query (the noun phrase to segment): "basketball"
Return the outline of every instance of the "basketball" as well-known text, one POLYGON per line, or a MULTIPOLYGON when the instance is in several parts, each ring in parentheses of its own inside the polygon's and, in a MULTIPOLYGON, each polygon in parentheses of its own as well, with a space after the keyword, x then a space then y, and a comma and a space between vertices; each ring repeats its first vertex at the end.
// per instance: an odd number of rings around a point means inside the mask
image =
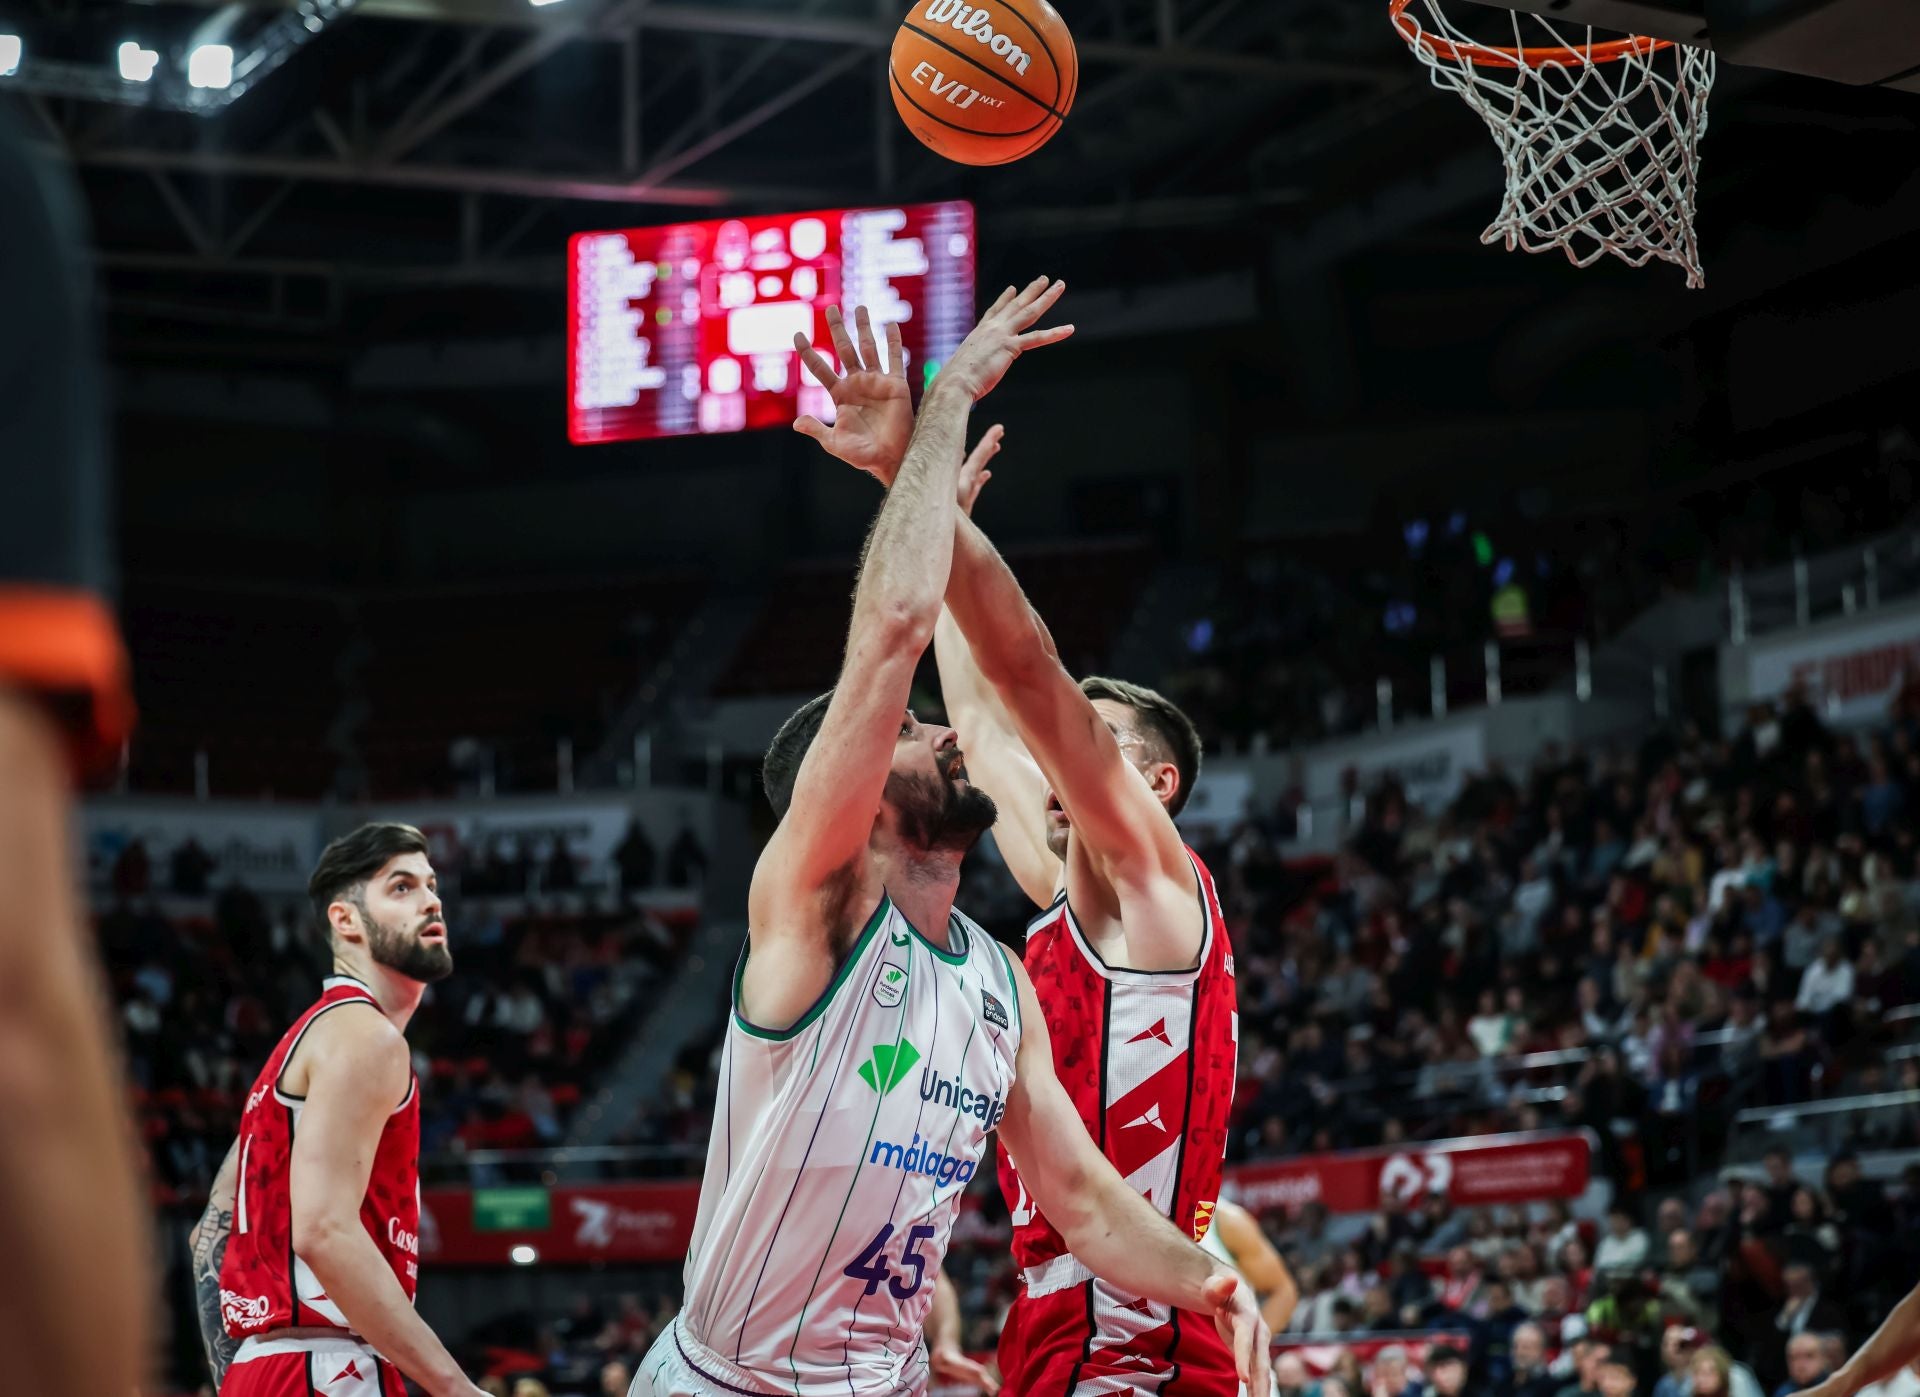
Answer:
POLYGON ((909 130, 929 149, 959 163, 979 166, 1002 165, 1019 159, 1042 147, 1060 127, 1071 108, 1078 86, 1078 61, 1072 37, 1063 19, 1046 0, 998 0, 978 5, 956 0, 918 0, 898 31, 891 52, 891 86, 895 104, 909 130))

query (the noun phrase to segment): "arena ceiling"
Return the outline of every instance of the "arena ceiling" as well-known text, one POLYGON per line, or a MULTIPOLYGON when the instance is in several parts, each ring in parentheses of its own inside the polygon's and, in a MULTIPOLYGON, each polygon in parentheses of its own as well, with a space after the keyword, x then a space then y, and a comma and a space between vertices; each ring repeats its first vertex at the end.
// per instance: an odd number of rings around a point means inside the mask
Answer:
MULTIPOLYGON (((1499 159, 1482 126, 1453 98, 1432 89, 1387 22, 1381 0, 1082 0, 1067 9, 1083 63, 1081 92, 1063 132, 1038 154, 1004 170, 968 171, 924 152, 898 122, 884 68, 902 0, 178 0, 109 4, 72 0, 0 0, 0 22, 20 29, 41 61, 1 81, 39 137, 81 169, 118 348, 297 355, 427 336, 553 334, 566 234, 726 211, 970 196, 980 205, 987 278, 1072 267, 1079 285, 1163 293, 1162 305, 1197 322, 1248 315, 1254 286, 1265 309, 1313 302, 1280 294, 1365 250, 1388 258, 1358 289, 1364 296, 1429 297, 1443 316, 1537 298, 1540 261, 1483 250, 1475 237, 1499 198, 1499 159), (194 93, 163 79, 211 35, 242 54, 278 44, 239 95, 194 93), (132 86, 110 71, 114 48, 129 36, 161 53, 162 81, 132 86)), ((1920 98, 1730 69, 1706 145, 1710 290, 1685 302, 1687 318, 1920 227, 1920 191, 1910 155, 1920 98), (1751 278, 1729 268, 1749 234, 1763 234, 1751 278), (1805 239, 1839 202, 1841 228, 1805 239), (1798 249, 1783 260, 1772 234, 1798 249)), ((1662 272, 1574 274, 1561 263, 1552 296, 1672 295, 1662 272)))

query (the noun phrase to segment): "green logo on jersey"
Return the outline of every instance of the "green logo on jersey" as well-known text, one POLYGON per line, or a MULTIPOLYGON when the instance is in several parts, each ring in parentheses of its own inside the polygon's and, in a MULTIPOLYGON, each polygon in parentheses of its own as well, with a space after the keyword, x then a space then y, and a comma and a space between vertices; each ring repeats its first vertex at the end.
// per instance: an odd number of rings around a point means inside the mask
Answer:
POLYGON ((921 1055, 910 1041, 903 1039, 896 1045, 874 1045, 870 1051, 870 1061, 858 1066, 858 1074, 869 1086, 883 1096, 891 1092, 908 1074, 921 1055))
POLYGON ((872 989, 873 999, 883 1008, 895 1008, 904 997, 908 984, 908 973, 906 969, 891 962, 883 962, 872 989))

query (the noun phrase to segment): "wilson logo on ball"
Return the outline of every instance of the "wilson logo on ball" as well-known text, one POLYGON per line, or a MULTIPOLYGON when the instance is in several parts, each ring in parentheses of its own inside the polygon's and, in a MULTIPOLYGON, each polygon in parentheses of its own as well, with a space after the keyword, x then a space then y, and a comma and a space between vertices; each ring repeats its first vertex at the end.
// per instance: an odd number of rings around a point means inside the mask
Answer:
POLYGON ((929 0, 924 12, 925 20, 932 25, 946 25, 986 47, 1017 73, 1026 75, 1031 59, 1030 55, 1003 32, 996 31, 992 25, 992 15, 986 7, 968 5, 959 0, 929 0))

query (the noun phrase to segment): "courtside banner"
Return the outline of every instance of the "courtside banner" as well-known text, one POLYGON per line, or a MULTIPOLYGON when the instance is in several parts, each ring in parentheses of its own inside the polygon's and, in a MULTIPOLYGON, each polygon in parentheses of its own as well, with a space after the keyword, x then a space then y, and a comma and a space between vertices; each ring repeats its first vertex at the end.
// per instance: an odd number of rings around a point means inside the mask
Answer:
MULTIPOLYGON (((541 1263, 671 1262, 683 1259, 691 1234, 700 1191, 697 1180, 499 1189, 436 1188, 424 1191, 420 1248, 427 1263, 453 1266, 511 1264, 516 1247, 530 1247, 541 1263)), ((1540 1132, 1434 1142, 1415 1149, 1335 1153, 1228 1169, 1228 1194, 1250 1210, 1295 1209, 1316 1200, 1335 1213, 1374 1211, 1388 1192, 1409 1200, 1437 1190, 1459 1205, 1506 1204, 1579 1197, 1589 1182, 1590 1139, 1581 1132, 1540 1132)), ((969 1242, 1005 1238, 1006 1228, 1001 1210, 983 1211, 979 1193, 967 1193, 954 1235, 969 1242)))
POLYGON ((1408 1200, 1438 1192, 1460 1207, 1576 1198, 1586 1191, 1590 1175, 1590 1138, 1583 1132, 1532 1132, 1425 1143, 1412 1147, 1344 1152, 1242 1166, 1227 1171, 1228 1195, 1251 1211, 1294 1210, 1315 1201, 1334 1214, 1376 1211, 1387 1194, 1408 1200))
POLYGON ((425 1262, 442 1265, 504 1265, 513 1262, 516 1247, 531 1247, 539 1263, 658 1262, 681 1260, 691 1237, 700 1189, 696 1181, 498 1189, 433 1188, 422 1192, 421 1249, 425 1262))

